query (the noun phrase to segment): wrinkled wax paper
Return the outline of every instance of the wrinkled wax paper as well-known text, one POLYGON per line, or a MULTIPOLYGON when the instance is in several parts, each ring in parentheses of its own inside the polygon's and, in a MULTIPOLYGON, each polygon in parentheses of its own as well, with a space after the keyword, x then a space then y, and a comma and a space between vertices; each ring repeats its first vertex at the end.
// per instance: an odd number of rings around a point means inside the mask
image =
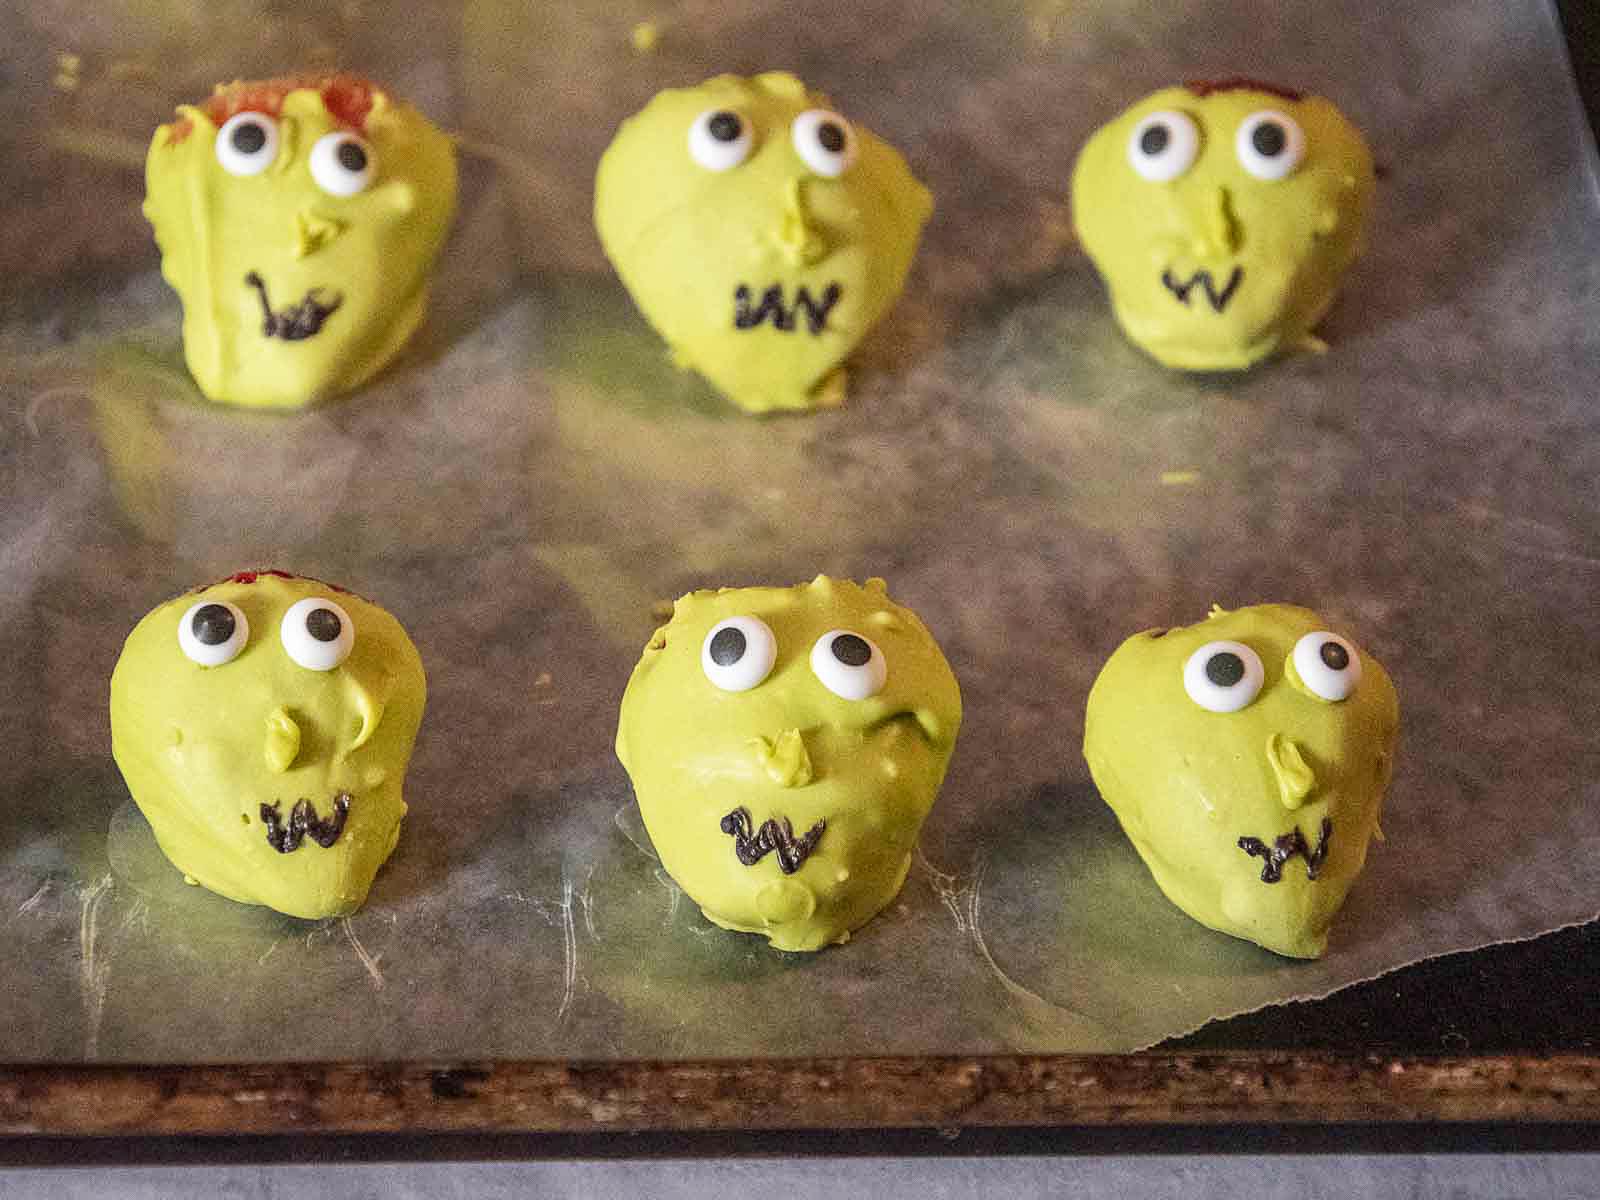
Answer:
POLYGON ((0 21, 12 66, 0 80, 6 221, 0 223, 0 816, 0 1060, 897 1054, 1133 1049, 1251 1007, 1329 991, 1431 955, 1534 935, 1598 914, 1596 588, 1600 584, 1599 223, 1594 164, 1550 7, 1532 0, 1392 3, 849 2, 467 4, 400 16, 375 2, 297 9, 238 0, 11 7, 0 21), (664 602, 697 585, 797 582, 818 573, 882 576, 937 634, 963 686, 968 720, 902 897, 844 947, 799 957, 711 926, 658 868, 611 746, 617 701, 664 602), (354 918, 309 924, 189 889, 159 855, 110 758, 106 684, 123 638, 144 611, 193 584, 255 566, 276 566, 350 585, 396 612, 422 651, 431 684, 400 847, 354 918), (201 402, 181 366, 178 309, 138 210, 142 151, 153 125, 221 79, 338 63, 383 77, 462 139, 463 201, 425 332, 397 365, 349 400, 287 417, 225 411, 201 402), (617 124, 660 87, 773 67, 792 68, 902 150, 938 201, 906 295, 856 356, 849 405, 798 419, 753 420, 671 365, 601 258, 589 221, 592 165, 617 124), (1097 668, 1127 633, 1265 599, 1312 604, 1385 662, 1400 691, 1405 725, 1383 830, 1321 962, 1291 962, 1193 924, 1162 897, 1092 787, 1080 752, 1084 700, 1097 668), (1321 331, 1330 349, 1228 377, 1170 374, 1124 341, 1071 231, 1065 201, 1071 158, 1094 126, 1170 81, 1245 74, 1329 94, 1368 132, 1383 171, 1369 249, 1321 331))

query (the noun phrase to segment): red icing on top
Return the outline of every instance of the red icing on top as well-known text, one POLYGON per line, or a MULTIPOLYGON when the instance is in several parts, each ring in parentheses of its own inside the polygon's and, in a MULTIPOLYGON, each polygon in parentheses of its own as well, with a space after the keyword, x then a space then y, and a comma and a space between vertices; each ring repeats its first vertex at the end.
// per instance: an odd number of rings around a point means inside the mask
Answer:
POLYGON ((1261 92, 1292 102, 1298 102, 1304 98, 1304 93, 1245 77, 1234 77, 1216 80, 1187 82, 1184 86, 1196 96, 1203 99, 1215 93, 1238 90, 1245 90, 1261 92))
POLYGON ((352 595, 357 594, 344 587, 311 577, 298 576, 278 569, 256 569, 237 572, 226 578, 193 588, 195 592, 205 591, 212 587, 227 583, 254 584, 260 576, 270 576, 288 580, 300 579, 326 587, 335 592, 352 595))
MULTIPOLYGON (((356 131, 363 131, 376 94, 383 89, 370 80, 350 73, 331 73, 287 76, 258 81, 239 81, 217 86, 212 95, 197 105, 214 125, 219 126, 239 112, 252 111, 275 117, 280 115, 285 97, 295 90, 314 90, 318 92, 327 111, 340 125, 356 131)), ((188 136, 194 123, 187 117, 173 123, 167 145, 178 145, 188 136)))

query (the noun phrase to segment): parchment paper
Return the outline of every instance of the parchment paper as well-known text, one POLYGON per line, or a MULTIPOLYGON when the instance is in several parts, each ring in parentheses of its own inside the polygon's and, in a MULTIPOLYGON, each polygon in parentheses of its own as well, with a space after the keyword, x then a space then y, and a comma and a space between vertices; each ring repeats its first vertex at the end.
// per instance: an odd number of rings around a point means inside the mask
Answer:
POLYGON ((1600 241, 1594 167, 1549 7, 1531 0, 1385 4, 857 3, 442 5, 417 18, 364 2, 311 8, 176 0, 94 6, 34 4, 0 18, 5 211, 0 254, 0 1060, 779 1055, 1133 1049, 1239 1010, 1326 992, 1430 955, 1538 934, 1599 912, 1596 591, 1600 573, 1600 412, 1593 385, 1600 241), (846 946, 796 957, 709 925, 658 869, 611 747, 617 700, 661 603, 694 586, 799 581, 819 571, 887 579, 938 635, 961 680, 969 716, 902 898, 846 946), (160 856, 110 760, 105 686, 123 638, 143 612, 193 583, 269 564, 348 584, 396 611, 422 649, 431 689, 400 848, 357 917, 308 924, 188 889, 160 856), (383 76, 463 137, 463 208, 421 343, 361 395, 305 414, 269 418, 207 407, 188 384, 178 350, 179 313, 138 212, 142 146, 155 122, 218 79, 333 61, 383 76), (604 266, 588 224, 591 166, 617 123, 659 87, 778 65, 796 69, 904 151, 939 203, 907 295, 858 355, 848 408, 798 419, 750 420, 678 373, 604 266), (1385 661, 1403 697, 1404 739, 1378 844, 1320 963, 1290 962, 1195 925, 1163 899, 1093 790, 1080 754, 1082 706, 1096 669, 1128 632, 1262 599, 1314 605, 1385 661), (1064 199, 1072 156, 1094 125, 1172 80, 1243 73, 1324 92, 1368 130, 1384 172, 1370 249, 1322 331, 1332 349, 1229 378, 1166 373, 1124 342, 1070 230, 1064 199), (650 19, 660 36, 653 54, 630 49, 633 24, 650 19))

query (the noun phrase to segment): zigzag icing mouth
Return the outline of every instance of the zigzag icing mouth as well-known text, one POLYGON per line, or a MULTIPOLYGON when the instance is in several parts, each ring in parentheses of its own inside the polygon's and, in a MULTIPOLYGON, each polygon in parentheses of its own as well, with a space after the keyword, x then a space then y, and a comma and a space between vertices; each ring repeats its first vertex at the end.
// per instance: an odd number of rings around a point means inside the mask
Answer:
POLYGON ((1233 296, 1242 280, 1242 267, 1234 266, 1224 286, 1218 290, 1209 271, 1205 269, 1198 270, 1181 282, 1170 269, 1164 271, 1160 281, 1178 301, 1186 306, 1191 306, 1191 294, 1198 285, 1214 313, 1222 313, 1233 296))
POLYGON ((775 853, 781 872, 787 876, 798 871, 820 840, 825 828, 825 821, 820 819, 807 831, 798 837, 794 835, 790 820, 786 817, 767 819, 758 830, 752 830, 752 819, 747 809, 740 807, 727 814, 720 821, 720 830, 734 838, 735 853, 742 865, 753 866, 769 853, 775 853))
POLYGON ((734 298, 734 329, 749 330, 770 322, 777 331, 794 332, 799 329, 802 316, 808 332, 815 336, 824 332, 830 314, 842 295, 842 287, 834 281, 824 289, 820 298, 814 298, 804 285, 797 287, 793 305, 786 305, 784 299, 785 289, 783 284, 773 284, 762 292, 759 302, 754 302, 754 290, 747 284, 737 286, 734 298))
POLYGON ((1283 868, 1290 859, 1300 857, 1305 858, 1307 879, 1315 881, 1327 856, 1333 825, 1331 819, 1325 818, 1321 822, 1317 844, 1313 849, 1297 825, 1288 833, 1277 837, 1270 846, 1264 840, 1251 836, 1243 836, 1237 839, 1237 846, 1249 856, 1263 858, 1263 865, 1260 878, 1263 883, 1272 884, 1281 881, 1283 868))
POLYGON ((271 306, 265 282, 259 273, 251 270, 244 278, 245 285, 257 290, 263 311, 262 334, 270 339, 276 337, 286 341, 306 340, 318 333, 330 315, 342 305, 342 294, 335 293, 330 301, 321 300, 324 288, 311 288, 299 303, 274 312, 271 306))
POLYGON ((283 822, 279 801, 259 805, 260 816, 266 827, 266 840, 272 848, 285 855, 297 851, 308 836, 322 848, 331 848, 343 833, 352 801, 350 793, 342 791, 335 795, 328 818, 319 818, 311 801, 300 798, 292 807, 288 823, 283 822))

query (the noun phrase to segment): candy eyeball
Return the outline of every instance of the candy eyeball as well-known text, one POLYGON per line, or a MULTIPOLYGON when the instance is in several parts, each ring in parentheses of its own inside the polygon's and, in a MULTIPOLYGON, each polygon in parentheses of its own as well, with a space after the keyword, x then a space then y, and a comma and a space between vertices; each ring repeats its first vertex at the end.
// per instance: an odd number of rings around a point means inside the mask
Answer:
POLYGON ((1264 683, 1264 669, 1261 659, 1254 650, 1240 642, 1220 640, 1204 644, 1188 658, 1182 671, 1186 693, 1201 708, 1214 713, 1231 713, 1245 708, 1257 697, 1264 683))
POLYGON ((1304 157, 1306 142, 1304 132, 1296 121, 1285 113, 1271 109, 1254 112, 1240 124, 1235 141, 1235 150, 1240 163, 1248 173, 1262 180, 1272 181, 1284 178, 1292 172, 1304 157))
POLYGON ((1353 694, 1359 685, 1362 671, 1360 655, 1355 646, 1347 640, 1331 632, 1317 631, 1302 636, 1296 643, 1291 656, 1294 669, 1300 680, 1313 694, 1329 702, 1343 701, 1353 694))
POLYGON ((280 141, 278 123, 264 113, 245 111, 236 114, 221 126, 215 140, 215 154, 220 165, 228 172, 236 176, 253 176, 267 169, 276 158, 280 141))
POLYGON ((864 700, 880 692, 888 679, 886 661, 880 649, 868 639, 854 632, 836 629, 822 635, 813 646, 810 662, 814 674, 831 693, 845 700, 864 700))
POLYGON ((807 167, 816 174, 829 178, 838 178, 854 163, 857 151, 856 137, 850 123, 837 113, 824 109, 810 109, 795 117, 791 131, 794 148, 807 167))
MULTIPOLYGON (((401 99, 367 78, 346 72, 316 72, 224 83, 154 132, 145 160, 145 214, 154 229, 164 277, 183 303, 183 356, 199 390, 210 401, 239 407, 293 409, 327 401, 362 386, 401 351, 423 325, 433 267, 451 227, 457 196, 456 148, 450 137, 401 99)), ((261 637, 275 631, 281 609, 267 616, 251 603, 261 637)))
POLYGON ((1365 861, 1369 842, 1380 837, 1379 818, 1392 772, 1400 717, 1398 696, 1381 662, 1327 631, 1330 619, 1299 605, 1268 603, 1230 610, 1214 605, 1199 623, 1174 629, 1161 640, 1137 633, 1124 641, 1094 679, 1084 716, 1084 751, 1095 785, 1163 893, 1182 910, 1211 930, 1249 940, 1279 955, 1310 959, 1327 951, 1329 930, 1365 861), (1342 704, 1320 699, 1323 672, 1337 672, 1342 688, 1358 662, 1365 676, 1342 704), (1262 683, 1262 662, 1273 669, 1262 683))
MULTIPOLYGON (((746 78, 722 74, 692 88, 666 88, 619 127, 595 172, 594 218, 601 245, 633 300, 670 349, 672 364, 695 371, 737 406, 752 413, 837 407, 848 390, 844 362, 899 295, 933 201, 894 148, 831 110, 831 103, 788 72, 768 72, 746 78)), ((793 647, 799 660, 819 625, 793 647)))
POLYGON ((179 645, 185 656, 201 667, 221 666, 233 660, 242 652, 249 639, 248 622, 242 610, 229 602, 217 600, 204 600, 193 605, 184 614, 179 623, 178 632, 179 645))
POLYGON ((699 115, 690 127, 688 135, 688 148, 691 158, 700 166, 716 172, 732 169, 747 160, 754 148, 754 128, 749 120, 733 109, 709 109, 699 115))
POLYGON ((743 692, 754 688, 766 679, 775 664, 777 649, 776 639, 770 628, 757 617, 745 615, 726 619, 713 626, 702 643, 701 660, 703 672, 713 685, 726 692, 743 692))
POLYGON ((324 671, 332 670, 347 659, 353 648, 355 637, 354 623, 343 608, 331 600, 319 597, 308 597, 293 604, 286 612, 281 622, 280 636, 284 649, 295 663, 309 670, 324 671))
POLYGON ((1140 176, 1149 182, 1169 182, 1184 174, 1194 163, 1200 148, 1200 133, 1195 121, 1185 113, 1173 110, 1151 113, 1136 125, 1130 137, 1127 149, 1129 163, 1140 176))
POLYGON ((324 135, 313 146, 309 160, 310 172, 318 187, 328 194, 342 197, 355 195, 367 189, 376 177, 376 159, 369 145, 354 133, 344 131, 324 135))

